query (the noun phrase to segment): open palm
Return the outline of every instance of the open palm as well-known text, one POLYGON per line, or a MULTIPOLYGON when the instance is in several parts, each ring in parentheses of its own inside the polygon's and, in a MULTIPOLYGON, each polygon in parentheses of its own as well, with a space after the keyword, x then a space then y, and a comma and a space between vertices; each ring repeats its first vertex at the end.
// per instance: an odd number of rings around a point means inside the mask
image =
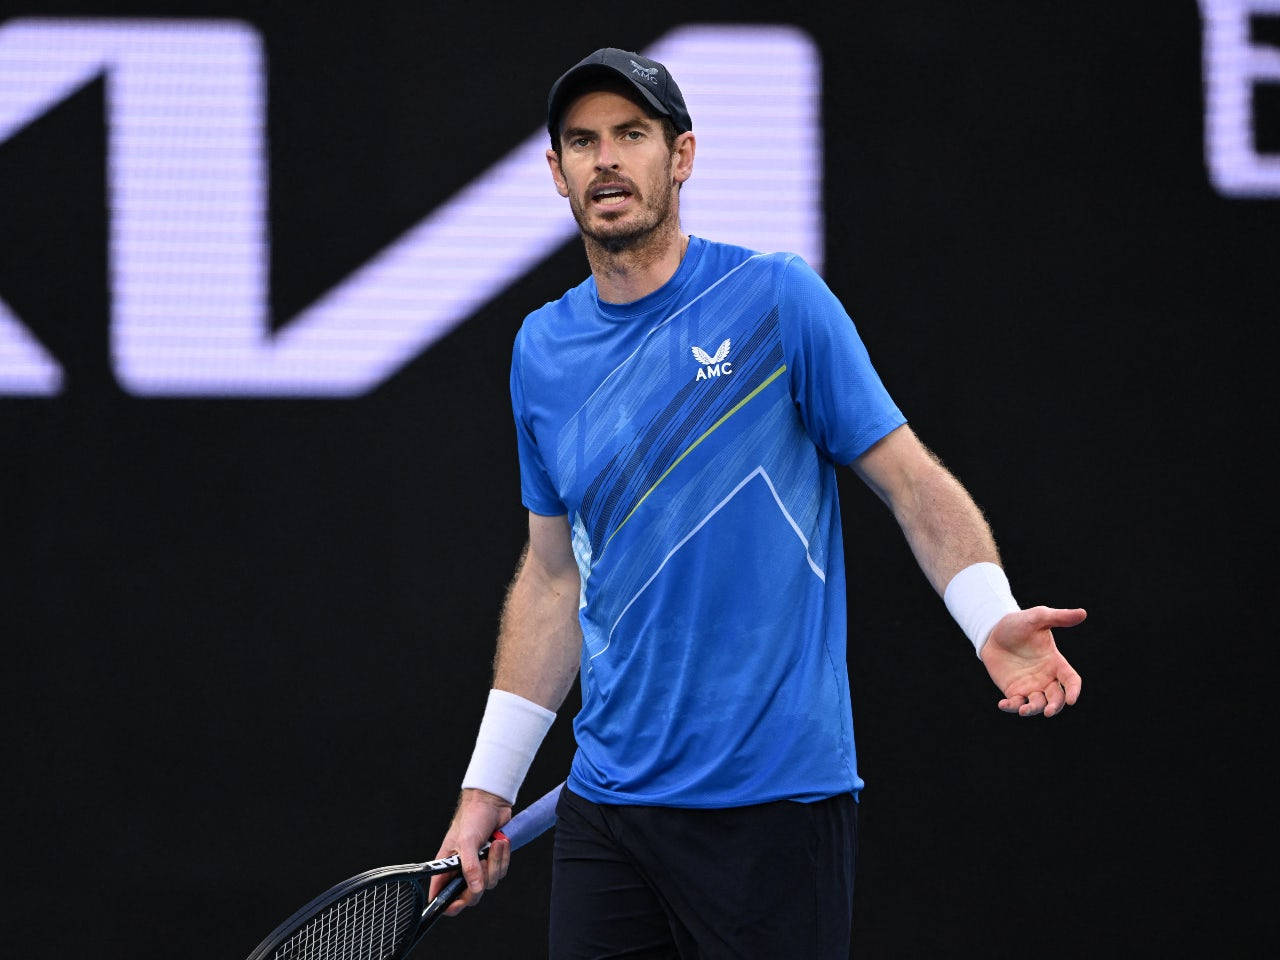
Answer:
POLYGON ((996 624, 981 651, 981 658, 992 679, 1005 696, 998 705, 1001 710, 1025 716, 1042 715, 1052 717, 1077 701, 1081 690, 1081 678, 1058 650, 1051 629, 1071 627, 1083 622, 1087 615, 1084 609, 1061 609, 1039 606, 1008 614, 996 624))

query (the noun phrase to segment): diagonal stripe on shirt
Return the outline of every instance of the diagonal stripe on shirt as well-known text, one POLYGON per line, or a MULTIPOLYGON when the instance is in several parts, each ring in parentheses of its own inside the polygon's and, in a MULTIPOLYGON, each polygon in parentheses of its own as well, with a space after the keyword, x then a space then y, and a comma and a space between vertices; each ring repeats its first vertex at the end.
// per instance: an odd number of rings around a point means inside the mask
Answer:
POLYGON ((682 452, 641 497, 605 541, 600 551, 601 556, 611 541, 647 499, 676 467, 686 457, 709 436, 783 373, 788 368, 783 364, 753 390, 723 415, 682 452))

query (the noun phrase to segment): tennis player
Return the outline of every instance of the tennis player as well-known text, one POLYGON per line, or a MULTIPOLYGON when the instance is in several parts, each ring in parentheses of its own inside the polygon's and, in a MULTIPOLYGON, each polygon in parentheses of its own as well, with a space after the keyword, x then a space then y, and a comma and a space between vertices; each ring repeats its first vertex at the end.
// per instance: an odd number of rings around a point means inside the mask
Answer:
POLYGON ((795 254, 756 252, 688 235, 680 229, 680 191, 693 174, 696 142, 686 102, 666 66, 638 54, 611 48, 595 51, 556 80, 549 97, 550 175, 580 227, 592 276, 527 317, 515 341, 510 381, 529 540, 502 612, 492 688, 455 816, 437 855, 461 854, 469 889, 449 915, 475 903, 506 874, 510 854, 499 841, 486 865, 474 853, 508 817, 529 764, 577 674, 583 705, 573 722, 577 751, 558 809, 549 935, 552 958, 671 957, 843 958, 849 955, 859 789, 846 662, 846 599, 836 464, 848 464, 892 510, 915 556, 1002 694, 1000 710, 1053 717, 1079 697, 1082 680, 1057 649, 1051 630, 1081 623, 1084 609, 1018 609, 983 515, 959 483, 917 439, 877 375, 849 316, 818 275, 795 254))

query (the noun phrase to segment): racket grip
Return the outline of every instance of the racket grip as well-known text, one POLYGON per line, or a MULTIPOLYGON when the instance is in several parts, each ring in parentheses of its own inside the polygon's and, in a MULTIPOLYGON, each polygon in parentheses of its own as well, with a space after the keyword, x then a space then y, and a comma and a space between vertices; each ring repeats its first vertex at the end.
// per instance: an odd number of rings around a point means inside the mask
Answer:
POLYGON ((555 811, 564 783, 562 783, 517 814, 495 834, 495 838, 504 837, 509 841, 513 851, 520 848, 540 835, 553 826, 556 820, 555 811))

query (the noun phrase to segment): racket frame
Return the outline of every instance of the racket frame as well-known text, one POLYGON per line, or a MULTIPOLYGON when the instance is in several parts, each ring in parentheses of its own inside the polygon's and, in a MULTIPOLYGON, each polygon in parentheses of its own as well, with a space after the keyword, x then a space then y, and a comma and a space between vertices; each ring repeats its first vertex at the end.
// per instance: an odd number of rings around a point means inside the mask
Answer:
MULTIPOLYGON (((402 881, 413 882, 418 893, 415 908, 419 915, 416 927, 410 933, 407 947, 397 956, 402 960, 414 949, 447 906, 457 898, 466 882, 461 874, 450 881, 432 901, 426 902, 430 878, 460 869, 461 855, 454 855, 420 863, 379 867, 354 876, 322 893, 293 914, 260 943, 247 960, 270 960, 272 954, 310 921, 338 901, 374 883, 402 881)), ((507 839, 513 852, 550 828, 555 822, 555 809, 565 784, 561 783, 508 821, 478 852, 480 859, 486 859, 493 840, 507 839)))
MULTIPOLYGON (((455 899, 466 881, 460 874, 433 901, 427 902, 428 885, 431 877, 460 869, 460 855, 455 855, 415 864, 391 865, 372 869, 343 881, 318 896, 298 910, 268 935, 247 960, 270 960, 272 954, 310 921, 334 904, 368 887, 390 882, 412 882, 417 890, 415 909, 419 918, 406 941, 409 945, 399 956, 404 957, 414 948, 447 905, 455 899)), ((481 859, 487 858, 491 843, 486 843, 478 853, 481 859)), ((500 830, 495 836, 505 839, 500 830)))

